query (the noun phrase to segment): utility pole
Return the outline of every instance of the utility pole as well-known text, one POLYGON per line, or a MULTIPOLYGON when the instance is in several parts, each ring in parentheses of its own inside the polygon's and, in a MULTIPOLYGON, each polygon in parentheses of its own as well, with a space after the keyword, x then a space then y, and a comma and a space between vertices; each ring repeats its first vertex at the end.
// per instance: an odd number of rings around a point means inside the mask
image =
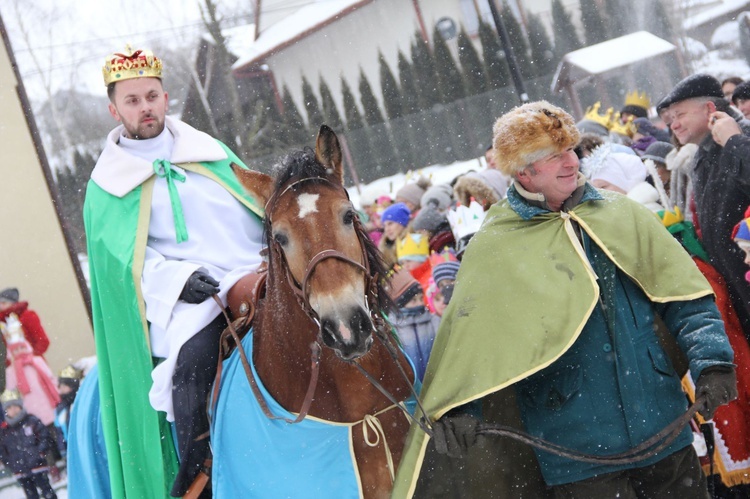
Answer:
POLYGON ((498 34, 500 38, 512 78, 518 95, 522 104, 529 102, 529 98, 526 92, 517 62, 504 24, 495 3, 495 0, 488 0, 489 5, 498 34))

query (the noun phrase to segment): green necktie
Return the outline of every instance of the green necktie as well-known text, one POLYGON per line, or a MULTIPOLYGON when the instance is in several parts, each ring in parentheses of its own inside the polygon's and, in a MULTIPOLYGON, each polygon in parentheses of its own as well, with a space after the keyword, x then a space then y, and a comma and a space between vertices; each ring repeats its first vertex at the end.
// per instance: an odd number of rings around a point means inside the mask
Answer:
POLYGON ((188 235, 183 213, 182 207, 177 189, 174 183, 175 180, 184 183, 186 179, 185 175, 174 169, 169 161, 156 159, 153 163, 154 172, 158 177, 166 179, 171 203, 176 234, 176 240, 178 244, 188 240, 188 235))

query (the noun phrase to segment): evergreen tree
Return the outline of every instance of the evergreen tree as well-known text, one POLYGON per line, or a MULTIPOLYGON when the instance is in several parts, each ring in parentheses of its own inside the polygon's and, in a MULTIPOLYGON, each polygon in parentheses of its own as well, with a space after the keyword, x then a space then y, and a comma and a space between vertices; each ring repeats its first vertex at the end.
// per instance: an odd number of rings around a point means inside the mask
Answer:
POLYGON ((626 26, 625 10, 623 10, 619 0, 604 0, 604 8, 609 36, 609 38, 616 38, 624 35, 627 33, 626 26))
POLYGON ((361 102, 364 113, 363 112, 365 120, 368 125, 373 126, 383 123, 385 120, 378 102, 372 90, 370 83, 360 66, 359 89, 361 102))
POLYGON ((479 34, 482 50, 486 75, 488 80, 489 88, 494 89, 499 89, 508 86, 510 82, 510 73, 500 45, 499 37, 495 31, 491 26, 480 19, 479 22, 479 34))
POLYGON ((398 51, 398 63, 399 81, 401 86, 402 106, 404 114, 409 115, 419 112, 419 94, 417 88, 413 67, 401 50, 398 51))
POLYGON ((565 9, 560 0, 552 0, 552 6, 553 30, 555 53, 555 59, 559 60, 566 54, 582 47, 582 44, 577 34, 569 13, 565 9))
POLYGON ((342 93, 345 121, 346 119, 346 128, 349 130, 357 130, 363 128, 365 125, 364 120, 356 102, 356 100, 346 80, 342 78, 341 82, 342 84, 342 93))
POLYGON ((343 131, 343 121, 336 105, 329 87, 321 75, 319 83, 319 89, 321 96, 322 111, 326 124, 334 130, 338 132, 343 131))
POLYGON ((372 180, 376 178, 377 163, 374 161, 370 139, 370 130, 365 124, 362 114, 359 109, 354 95, 345 79, 342 77, 341 81, 344 115, 346 122, 346 138, 355 167, 359 174, 362 181, 372 180))
POLYGON ((608 40, 605 22, 600 13, 596 0, 580 0, 581 15, 581 19, 584 29, 584 37, 587 46, 593 45, 608 40))
POLYGON ((503 0, 502 17, 508 36, 512 48, 513 48, 516 60, 522 77, 527 79, 535 77, 535 72, 529 56, 529 46, 528 41, 518 21, 507 4, 507 0, 503 0))
POLYGON ((304 75, 302 81, 302 89, 305 109, 307 114, 309 134, 313 137, 317 136, 317 131, 321 124, 323 124, 325 120, 321 110, 320 105, 311 85, 304 75))
POLYGON ((535 69, 536 76, 541 77, 553 73, 556 67, 554 57, 554 49, 551 42, 545 27, 540 18, 536 15, 529 13, 527 14, 528 24, 528 36, 530 45, 531 59, 535 69))
POLYGON ((647 4, 647 13, 645 17, 645 21, 646 31, 647 31, 663 39, 670 41, 674 40, 674 32, 668 15, 661 0, 654 0, 647 4))
MULTIPOLYGON (((247 131, 246 149, 249 158, 262 158, 283 151, 286 147, 285 129, 286 125, 278 107, 273 90, 269 87, 260 87, 256 90, 259 92, 253 106, 253 111, 249 114, 253 116, 253 120, 249 124, 247 131)), ((271 159, 267 157, 270 166, 271 159)))
POLYGON ((441 102, 444 104, 454 102, 465 97, 466 93, 463 79, 461 74, 449 49, 447 44, 436 27, 433 32, 434 56, 436 73, 437 73, 440 91, 441 102))
POLYGON ((386 115, 390 121, 402 117, 404 113, 401 91, 395 77, 381 52, 379 52, 379 59, 380 81, 381 89, 386 115))
POLYGON ((96 157, 88 153, 82 152, 76 147, 72 159, 73 165, 66 165, 57 169, 56 182, 61 202, 60 209, 62 218, 71 237, 76 253, 86 253, 86 241, 83 218, 83 206, 87 184, 96 161, 96 157))
POLYGON ((308 142, 309 136, 307 127, 298 108, 295 103, 286 85, 284 85, 282 93, 283 117, 284 125, 282 142, 288 147, 300 147, 308 142))
POLYGON ((430 109, 442 100, 440 93, 433 55, 428 44, 422 39, 420 34, 416 32, 412 45, 412 65, 419 94, 420 109, 425 110, 430 109))
POLYGON ((466 32, 463 26, 462 26, 457 39, 459 61, 461 66, 466 87, 467 95, 476 95, 484 93, 488 90, 488 86, 487 77, 481 60, 477 51, 466 32))

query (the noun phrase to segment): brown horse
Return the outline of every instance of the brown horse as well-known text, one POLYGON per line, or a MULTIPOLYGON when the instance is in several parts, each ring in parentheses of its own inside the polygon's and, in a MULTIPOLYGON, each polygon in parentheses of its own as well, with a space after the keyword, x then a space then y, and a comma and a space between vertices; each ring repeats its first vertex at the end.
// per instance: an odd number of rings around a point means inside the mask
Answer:
MULTIPOLYGON (((367 380, 356 364, 370 374, 399 402, 410 397, 414 380, 411 366, 399 349, 384 344, 394 339, 381 318, 388 301, 379 278, 384 270, 378 251, 367 236, 343 186, 342 155, 338 139, 333 131, 325 125, 320 128, 314 153, 309 149, 288 155, 275 179, 261 173, 237 168, 237 176, 248 191, 266 205, 265 222, 269 255, 266 291, 256 310, 252 332, 252 362, 262 385, 275 402, 291 413, 301 413, 330 422, 348 424, 362 493, 365 498, 388 498, 392 485, 392 474, 398 464, 410 422, 398 407, 367 380), (311 361, 311 345, 322 343, 326 347, 321 349, 317 369, 311 361), (306 395, 311 387, 315 390, 312 398, 306 395), (382 429, 376 436, 377 418, 382 429), (317 383, 308 381, 317 375, 317 383)), ((300 471, 299 497, 313 497, 300 471)), ((288 419, 273 422, 289 430, 296 426, 288 419)), ((214 464, 221 459, 214 442, 214 464)), ((232 411, 232 400, 226 399, 226 411, 232 411)), ((277 447, 277 442, 269 442, 265 449, 277 447)), ((328 495, 337 495, 337 490, 327 490, 328 495)), ((328 470, 321 468, 317 473, 325 475, 328 470)), ((247 427, 246 432, 254 432, 257 428, 247 427)), ((262 459, 272 461, 267 453, 262 459)))

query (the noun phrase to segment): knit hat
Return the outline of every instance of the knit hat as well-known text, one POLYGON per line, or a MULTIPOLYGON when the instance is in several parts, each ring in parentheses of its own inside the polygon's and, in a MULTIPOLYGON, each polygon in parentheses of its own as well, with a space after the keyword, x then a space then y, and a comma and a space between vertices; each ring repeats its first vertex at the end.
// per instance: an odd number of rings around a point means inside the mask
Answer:
POLYGON ((396 271, 391 277, 388 284, 388 294, 390 298, 399 308, 403 308, 412 298, 422 291, 421 286, 408 270, 398 267, 396 271))
POLYGON ((429 242, 428 238, 421 234, 417 233, 406 233, 403 237, 399 238, 396 244, 397 261, 407 260, 420 262, 424 262, 429 257, 429 242))
POLYGON ((430 201, 435 201, 438 210, 444 212, 449 209, 453 202, 453 189, 450 184, 439 184, 428 188, 425 192, 420 201, 420 205, 423 209, 428 205, 430 201))
POLYGON ((422 197, 431 184, 429 179, 425 177, 421 177, 417 182, 407 184, 397 191, 394 198, 398 202, 402 202, 407 201, 413 204, 417 208, 419 208, 422 197))
POLYGON ((736 86, 733 92, 731 100, 734 105, 738 105, 738 100, 741 99, 745 100, 750 99, 750 81, 746 81, 736 86))
POLYGON ((18 389, 13 389, 4 391, 0 396, 0 401, 2 405, 3 410, 12 405, 15 405, 19 407, 23 408, 23 402, 22 397, 18 389))
POLYGON ((548 156, 565 150, 576 145, 580 136, 574 120, 566 111, 545 101, 538 101, 519 106, 499 118, 493 128, 494 151, 498 168, 507 175, 513 176, 531 164, 548 156))
POLYGON ((449 223, 448 224, 445 230, 441 230, 432 236, 429 241, 429 246, 430 252, 439 251, 445 247, 449 247, 453 248, 455 245, 455 238, 449 223))
POLYGON ((688 99, 700 97, 717 97, 722 98, 724 97, 720 82, 714 77, 708 74, 695 74, 683 79, 661 100, 657 106, 657 112, 660 112, 671 105, 688 99))
POLYGON ((750 205, 744 215, 744 217, 734 228, 731 236, 734 241, 750 242, 750 205))
POLYGON ((633 155, 614 152, 604 146, 600 146, 588 157, 582 160, 582 171, 591 182, 598 179, 603 180, 618 187, 627 193, 634 187, 645 180, 647 176, 647 170, 641 159, 633 155))
POLYGON ((432 274, 434 282, 437 284, 446 279, 450 279, 455 280, 459 267, 459 263, 454 251, 450 249, 446 249, 444 252, 438 253, 433 253, 430 258, 432 266, 432 274))
POLYGON ((657 163, 666 164, 666 156, 675 148, 670 142, 657 141, 648 146, 641 158, 644 161, 649 159, 657 163))
POLYGON ((427 231, 431 236, 437 232, 443 225, 448 226, 448 222, 446 216, 439 211, 436 200, 432 199, 428 204, 422 207, 412 222, 412 229, 419 231, 427 231))
POLYGON ((469 172, 466 176, 477 178, 481 180, 493 190, 498 199, 502 199, 506 197, 506 192, 509 185, 509 179, 501 171, 494 169, 485 169, 478 172, 469 172))
POLYGON ((381 217, 381 222, 392 221, 397 223, 405 227, 409 222, 411 213, 408 207, 403 203, 395 203, 384 210, 381 217))
POLYGON ((17 303, 19 299, 19 292, 17 288, 6 288, 0 292, 0 301, 5 301, 15 303, 17 303))

